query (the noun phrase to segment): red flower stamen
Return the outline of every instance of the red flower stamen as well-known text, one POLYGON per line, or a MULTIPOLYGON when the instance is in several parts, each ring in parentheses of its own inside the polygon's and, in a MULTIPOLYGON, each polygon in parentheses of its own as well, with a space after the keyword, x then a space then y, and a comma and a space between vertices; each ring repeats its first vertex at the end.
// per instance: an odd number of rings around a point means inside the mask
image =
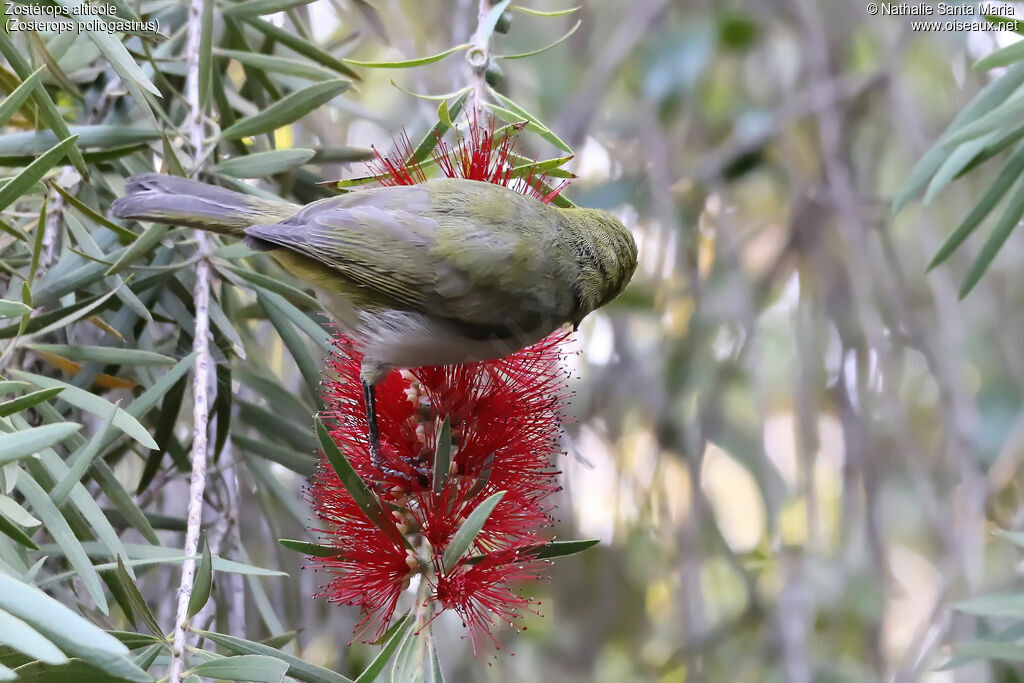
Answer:
MULTIPOLYGON (((364 400, 359 375, 362 357, 347 338, 338 336, 325 383, 325 421, 336 444, 364 481, 373 483, 381 505, 392 515, 393 525, 375 526, 353 500, 322 455, 309 494, 322 528, 314 531, 339 552, 334 558, 311 558, 312 563, 333 576, 318 594, 333 602, 358 606, 364 615, 359 625, 379 637, 385 630, 413 573, 423 573, 428 588, 427 603, 459 614, 470 633, 475 651, 488 641, 498 646, 490 630, 496 623, 514 623, 538 604, 517 594, 511 585, 524 580, 536 580, 544 563, 532 559, 529 550, 545 542, 544 530, 551 525, 549 497, 558 489, 553 458, 558 452, 567 373, 562 362, 568 331, 558 331, 539 343, 498 360, 391 372, 376 388, 377 421, 382 449, 380 468, 370 461, 364 400), (506 492, 461 560, 446 569, 440 560, 459 528, 482 502, 500 490, 506 492), (444 417, 448 416, 452 437, 451 465, 442 485, 434 486, 434 455, 444 417)), ((514 138, 474 124, 452 149, 440 138, 432 157, 443 175, 494 183, 550 202, 565 184, 551 190, 543 174, 515 172, 514 138)), ((412 185, 426 180, 425 166, 412 160, 414 149, 404 133, 391 156, 378 154, 370 169, 383 185, 412 185)))

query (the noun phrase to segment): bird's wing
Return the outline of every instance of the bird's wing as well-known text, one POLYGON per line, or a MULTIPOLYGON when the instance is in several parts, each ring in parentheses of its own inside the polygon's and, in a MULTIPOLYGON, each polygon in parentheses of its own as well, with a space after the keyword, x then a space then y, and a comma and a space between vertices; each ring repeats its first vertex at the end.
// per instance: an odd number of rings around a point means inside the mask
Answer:
POLYGON ((518 199, 506 191, 493 194, 480 182, 459 189, 487 193, 486 201, 499 203, 486 213, 497 217, 481 219, 470 208, 478 197, 456 195, 437 200, 425 186, 394 187, 358 192, 313 203, 288 220, 275 224, 249 227, 245 232, 250 238, 283 247, 313 259, 366 292, 375 300, 384 300, 393 308, 417 311, 458 324, 467 335, 483 337, 530 330, 548 322, 553 328, 566 319, 576 300, 555 255, 538 243, 545 231, 531 228, 530 216, 522 216, 518 199), (502 206, 501 202, 511 202, 516 206, 502 206))

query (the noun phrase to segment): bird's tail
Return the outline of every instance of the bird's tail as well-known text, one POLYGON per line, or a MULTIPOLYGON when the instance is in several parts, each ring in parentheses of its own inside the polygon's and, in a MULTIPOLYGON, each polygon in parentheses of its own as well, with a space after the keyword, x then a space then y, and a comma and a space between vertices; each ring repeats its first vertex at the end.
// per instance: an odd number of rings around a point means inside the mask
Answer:
POLYGON ((248 226, 277 222, 294 215, 301 207, 288 202, 270 200, 179 177, 154 173, 131 176, 127 182, 125 196, 114 201, 110 209, 110 215, 117 218, 143 220, 197 228, 223 234, 239 234, 248 226))

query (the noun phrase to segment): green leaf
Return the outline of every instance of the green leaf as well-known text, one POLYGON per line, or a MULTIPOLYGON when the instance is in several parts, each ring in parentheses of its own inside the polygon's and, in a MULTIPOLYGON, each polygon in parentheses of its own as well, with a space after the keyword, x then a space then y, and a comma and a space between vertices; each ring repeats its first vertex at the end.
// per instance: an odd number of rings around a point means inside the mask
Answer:
POLYGON ((308 555, 324 558, 331 558, 336 557, 340 554, 338 549, 330 546, 316 544, 309 542, 291 539, 278 539, 278 543, 283 547, 308 555))
POLYGON ((45 66, 40 66, 4 99, 0 104, 0 126, 6 124, 13 115, 18 112, 30 96, 39 81, 45 66))
POLYGON ((994 227, 992 232, 969 271, 959 291, 959 296, 962 300, 974 287, 988 268, 1011 233, 1017 226, 1024 213, 1024 178, 1018 182, 1013 196, 1005 211, 994 227))
POLYGON ((328 355, 333 354, 336 350, 331 341, 331 335, 321 326, 284 297, 265 289, 261 294, 264 298, 277 308, 294 324, 317 344, 328 355))
POLYGON ((414 620, 407 614, 400 619, 392 634, 383 647, 381 651, 370 663, 356 679, 355 683, 371 683, 376 680, 402 641, 414 620))
POLYGON ((315 156, 315 150, 303 148, 292 148, 257 153, 236 157, 219 163, 212 168, 212 172, 239 178, 259 178, 285 172, 303 165, 315 156))
POLYGON ((16 461, 21 458, 26 457, 60 442, 81 428, 78 423, 64 423, 44 425, 7 434, 0 434, 0 464, 16 461))
MULTIPOLYGON (((46 212, 48 197, 44 195, 40 210, 39 218, 36 225, 32 251, 28 281, 34 285, 40 261, 45 232, 46 212)), ((19 335, 23 334, 26 328, 28 317, 26 316, 19 328, 19 335)))
MULTIPOLYGON (((41 82, 37 81, 34 88, 33 97, 39 108, 40 117, 48 128, 53 131, 48 133, 50 140, 35 153, 41 152, 59 140, 69 138, 72 134, 58 109, 41 82)), ((24 80, 31 77, 31 68, 6 32, 0 32, 0 50, 7 59, 18 77, 24 80)), ((73 145, 68 152, 71 161, 85 179, 90 176, 81 151, 73 145)), ((44 133, 20 133, 0 136, 0 147, 11 138, 17 135, 39 135, 44 133)))
POLYGON ((276 463, 304 477, 310 477, 315 472, 315 460, 310 454, 301 452, 276 443, 265 440, 256 440, 236 434, 231 436, 234 446, 245 455, 256 455, 276 463))
POLYGON ((996 205, 1014 182, 1024 173, 1024 145, 1013 156, 1002 171, 997 176, 984 195, 964 219, 959 226, 940 248, 927 267, 929 271, 946 260, 967 238, 996 205))
POLYGON ((44 388, 63 387, 64 391, 61 395, 61 400, 104 419, 112 409, 116 409, 116 416, 113 422, 114 426, 130 436, 146 448, 154 449, 159 447, 149 433, 133 416, 106 400, 90 392, 58 380, 18 370, 13 370, 9 373, 44 388))
POLYGON ((271 23, 257 17, 244 16, 243 18, 246 22, 269 38, 278 42, 299 54, 309 58, 316 62, 337 72, 359 81, 359 75, 348 66, 315 45, 292 32, 280 28, 271 23))
POLYGON ((977 157, 994 138, 994 134, 963 143, 953 150, 936 171, 925 192, 922 203, 927 205, 975 158, 977 157))
MULTIPOLYGON (((65 8, 70 16, 80 23, 79 31, 87 34, 111 64, 114 69, 122 78, 126 86, 136 84, 147 90, 156 96, 161 97, 160 92, 136 63, 123 43, 103 20, 95 15, 81 10, 87 4, 82 0, 55 0, 56 3, 65 8), (98 23, 100 28, 94 29, 98 23)), ((137 97, 144 108, 148 110, 148 106, 141 97, 137 97)))
POLYGON ((427 640, 427 655, 430 665, 430 683, 445 683, 445 679, 440 665, 432 632, 428 631, 427 640))
POLYGON ((192 667, 186 674, 219 679, 238 681, 252 681, 256 683, 280 683, 289 669, 288 663, 273 656, 251 655, 240 655, 212 660, 192 667))
POLYGON ((104 653, 123 656, 129 652, 124 645, 68 608, 36 588, 0 572, 0 608, 26 622, 67 653, 79 656, 91 662, 96 659, 90 655, 97 653, 104 653))
POLYGON ((51 183, 51 187, 63 197, 65 201, 72 205, 72 206, 91 220, 96 222, 108 228, 117 234, 122 240, 133 241, 137 239, 137 235, 131 231, 116 223, 86 204, 81 200, 70 193, 57 183, 51 183))
POLYGON ((540 17, 556 17, 569 15, 581 9, 582 5, 562 10, 546 11, 542 11, 517 5, 511 5, 509 8, 510 11, 514 11, 540 17))
POLYGON ((438 107, 438 123, 424 137, 416 147, 410 158, 409 163, 417 163, 425 161, 431 154, 444 134, 451 128, 451 124, 441 120, 442 105, 448 114, 447 118, 449 122, 460 114, 469 95, 468 89, 459 94, 450 105, 445 101, 438 107))
POLYGON ((314 311, 318 311, 322 309, 321 305, 316 299, 299 289, 280 280, 246 268, 227 264, 223 267, 236 274, 261 288, 280 295, 296 305, 314 311))
POLYGON ((1007 100, 973 122, 957 129, 953 132, 943 136, 942 142, 947 145, 954 145, 961 144, 991 133, 1001 131, 1019 123, 1021 116, 1024 111, 1024 93, 1007 100))
MULTIPOLYGON (((48 150, 0 188, 0 210, 4 209, 17 200, 33 185, 37 182, 62 159, 67 155, 69 149, 74 146, 77 136, 71 136, 48 150)), ((36 229, 41 231, 43 226, 39 225, 36 229)))
POLYGON ((213 54, 218 57, 230 58, 244 65, 253 67, 261 70, 289 75, 316 81, 332 80, 338 78, 338 73, 308 61, 258 53, 214 48, 213 54))
MULTIPOLYGON (((148 545, 124 544, 125 551, 131 559, 123 562, 127 568, 154 565, 181 565, 187 559, 180 549, 148 545)), ((234 573, 249 576, 265 576, 269 577, 288 576, 286 572, 268 569, 213 556, 212 563, 214 572, 234 573)), ((110 557, 112 552, 105 545, 94 542, 83 542, 82 546, 88 554, 110 557)), ((42 579, 37 584, 41 586, 53 584, 73 576, 72 571, 61 574, 55 574, 42 579)), ((99 572, 116 570, 117 565, 116 561, 94 565, 94 569, 99 572)), ((63 552, 59 547, 51 544, 44 544, 41 549, 45 553, 59 554, 63 552)), ((192 560, 200 560, 202 555, 193 555, 192 560)))
POLYGON ((520 59, 537 55, 545 52, 557 46, 572 36, 582 24, 582 20, 578 20, 569 31, 553 42, 545 46, 531 51, 506 55, 495 55, 495 59, 505 59, 507 60, 520 59))
POLYGON ((354 501, 372 522, 387 533, 398 534, 404 540, 404 536, 398 533, 390 516, 335 443, 328 431, 321 418, 317 417, 315 422, 317 435, 327 458, 342 484, 352 497, 354 501))
POLYGON ((207 0, 202 3, 202 11, 200 19, 200 35, 198 61, 198 85, 199 107, 200 111, 205 112, 209 105, 211 90, 213 62, 212 57, 214 10, 215 3, 211 0, 207 0))
POLYGON ((50 493, 51 498, 58 507, 62 505, 71 492, 75 484, 80 481, 100 451, 116 413, 120 399, 109 412, 108 416, 100 428, 87 443, 69 458, 69 467, 67 472, 50 493))
MULTIPOLYGON (((68 137, 77 137, 77 146, 81 148, 107 148, 138 144, 160 139, 160 133, 151 128, 144 128, 106 124, 96 125, 72 126, 68 137)), ((60 141, 52 131, 26 131, 0 136, 0 157, 28 155, 39 155, 60 141)))
POLYGON ((370 68, 408 68, 433 63, 439 61, 456 52, 469 48, 470 44, 460 44, 442 52, 428 56, 406 60, 390 61, 367 61, 348 59, 342 60, 348 64, 370 68))
POLYGON ((999 67, 1006 66, 1024 59, 1024 43, 1019 41, 994 51, 977 60, 972 67, 978 70, 987 70, 999 67))
POLYGON ((292 8, 309 4, 315 0, 246 0, 239 3, 229 5, 222 10, 223 16, 240 16, 249 15, 256 16, 272 14, 284 11, 292 8))
POLYGON ((267 313, 269 319, 297 365, 314 401, 318 398, 320 388, 320 372, 318 363, 312 358, 304 341, 281 311, 258 293, 257 300, 267 313))
POLYGON ((996 593, 969 599, 953 603, 951 607, 960 612, 981 616, 992 617, 1003 617, 1024 618, 1024 593, 996 593))
POLYGON ((531 550, 525 551, 538 559, 548 559, 575 554, 583 551, 595 546, 600 542, 599 539, 580 539, 582 540, 560 541, 554 541, 538 546, 535 551, 531 550))
POLYGON ((990 82, 978 94, 955 118, 943 135, 922 157, 914 167, 904 187, 894 200, 892 210, 894 214, 899 212, 913 196, 917 194, 933 175, 946 158, 948 151, 944 146, 947 142, 946 138, 954 131, 980 117, 1004 100, 1024 82, 1024 64, 1018 64, 1009 68, 1003 76, 990 82))
POLYGON ((954 644, 954 651, 957 655, 978 658, 1020 662, 1024 660, 1024 644, 988 641, 981 640, 954 644))
POLYGON ((94 362, 104 365, 124 365, 146 367, 174 366, 179 360, 148 350, 84 345, 42 344, 26 344, 24 347, 57 355, 70 360, 85 362, 94 362))
POLYGON ((172 143, 166 133, 162 134, 163 159, 169 174, 181 177, 187 177, 187 173, 181 163, 172 143))
POLYGON ((505 495, 505 491, 499 491, 480 503, 470 514, 451 540, 443 555, 442 566, 446 571, 452 569, 465 552, 469 549, 494 509, 505 495))
POLYGON ((569 146, 545 126, 535 117, 510 99, 491 89, 491 93, 504 104, 508 109, 491 104, 487 104, 499 117, 508 122, 523 120, 527 121, 527 128, 536 133, 556 147, 570 154, 574 153, 569 146))
POLYGON ((204 545, 201 562, 196 569, 195 581, 188 605, 187 616, 190 620, 199 612, 209 599, 212 587, 212 559, 207 541, 204 545))
POLYGON ((127 569, 121 556, 118 555, 116 572, 127 592, 129 600, 134 611, 138 612, 143 622, 153 635, 163 640, 167 640, 155 617, 127 569))
POLYGON ((68 661, 59 648, 24 621, 0 609, 0 642, 34 659, 51 664, 61 664, 68 661))
POLYGON ((287 676, 311 683, 353 683, 350 679, 327 669, 307 662, 299 658, 263 644, 228 635, 206 631, 198 631, 199 635, 212 641, 218 645, 238 654, 258 654, 270 656, 283 660, 289 665, 287 676))
POLYGON ((403 638, 392 669, 391 679, 392 683, 419 683, 424 680, 424 671, 425 639, 414 629, 407 632, 403 638))
POLYGON ((32 311, 32 309, 28 306, 20 302, 0 299, 0 318, 20 317, 32 311))
POLYGON ((0 403, 0 417, 5 417, 21 411, 54 397, 62 391, 62 388, 57 387, 48 389, 39 390, 5 402, 0 403))
MULTIPOLYGON (((81 544, 68 523, 43 489, 31 476, 19 476, 16 485, 33 511, 37 515, 65 556, 100 611, 108 615, 108 604, 98 574, 91 564, 81 544)), ((4 606, 0 599, 0 608, 4 606)))
POLYGON ((156 245, 171 228, 164 224, 152 224, 124 252, 103 275, 110 276, 123 270, 142 257, 150 255, 156 245))
POLYGON ((241 120, 221 132, 221 138, 225 140, 233 140, 269 132, 298 120, 351 87, 351 81, 339 79, 318 83, 290 94, 271 105, 259 113, 241 120))
POLYGON ((1000 529, 995 532, 998 536, 1005 538, 1018 547, 1024 548, 1024 532, 1018 531, 1013 531, 1000 529))
POLYGON ((451 461, 452 441, 450 415, 445 415, 437 438, 433 468, 432 485, 434 493, 440 493, 448 478, 451 461))
POLYGON ((38 550, 38 546, 34 542, 22 529, 23 526, 34 527, 41 525, 41 522, 29 513, 15 501, 8 496, 0 494, 0 532, 24 547, 38 550))

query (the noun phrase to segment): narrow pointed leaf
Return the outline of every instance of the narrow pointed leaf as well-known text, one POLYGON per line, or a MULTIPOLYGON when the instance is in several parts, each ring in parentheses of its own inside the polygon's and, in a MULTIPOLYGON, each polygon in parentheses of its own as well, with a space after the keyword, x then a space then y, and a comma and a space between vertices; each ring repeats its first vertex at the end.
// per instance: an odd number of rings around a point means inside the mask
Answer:
POLYGON ((0 403, 0 417, 5 417, 29 408, 42 402, 50 399, 59 394, 63 389, 59 387, 54 387, 33 392, 5 402, 0 403))
POLYGON ((342 60, 347 64, 369 68, 408 68, 428 64, 439 61, 456 52, 469 48, 470 44, 460 44, 442 52, 428 56, 406 60, 388 61, 367 61, 348 59, 342 60))
POLYGON ((969 271, 959 291, 960 299, 964 298, 974 287, 986 271, 1011 233, 1018 225, 1024 213, 1024 180, 1020 180, 1015 189, 1015 193, 1002 216, 998 220, 992 232, 969 271))
POLYGON ((40 426, 0 435, 0 464, 16 461, 21 458, 26 457, 60 442, 81 428, 79 424, 66 422, 40 426))
POLYGON ((478 505, 468 517, 453 537, 445 551, 442 560, 442 565, 445 570, 450 570, 471 546, 492 512, 504 496, 505 491, 499 491, 489 497, 478 505))
POLYGON ((291 148, 251 154, 237 157, 222 162, 211 168, 213 172, 238 178, 259 178, 285 172, 301 166, 313 158, 316 153, 313 149, 299 148, 291 148))
POLYGON ((369 519, 379 526, 390 518, 385 512, 378 500, 335 443, 329 432, 321 419, 317 417, 315 425, 318 438, 328 460, 342 484, 356 503, 369 519))
POLYGON ((104 419, 112 409, 117 410, 113 425, 145 447, 151 449, 159 448, 149 433, 138 421, 135 417, 106 400, 94 394, 56 379, 22 371, 12 370, 10 374, 44 388, 59 387, 65 388, 61 395, 61 400, 104 419))
POLYGON ((212 587, 212 560, 208 542, 204 546, 201 560, 196 570, 195 579, 187 610, 187 616, 190 620, 199 612, 209 599, 212 587))
POLYGON ((69 470, 53 489, 50 495, 56 506, 61 506, 71 492, 75 484, 80 481, 100 451, 113 420, 116 415, 117 405, 121 402, 119 400, 110 411, 104 423, 88 442, 77 451, 69 460, 69 470))
POLYGON ((239 655, 231 657, 216 659, 196 665, 186 673, 201 677, 238 681, 251 681, 255 683, 280 683, 289 669, 288 663, 278 658, 264 655, 239 655))
POLYGON ((122 556, 117 556, 117 573, 128 594, 133 610, 139 614, 143 622, 154 636, 164 640, 165 636, 156 619, 127 569, 122 556))
POLYGON ((148 350, 85 345, 45 344, 25 344, 26 348, 53 354, 73 361, 94 362, 106 365, 126 365, 144 367, 174 366, 179 360, 148 350))
POLYGON ((1003 76, 990 82, 975 97, 955 118, 943 135, 921 158, 912 170, 903 188, 893 201, 892 213, 897 213, 920 191, 934 174, 949 153, 944 138, 959 128, 968 124, 986 113, 1003 101, 1020 86, 1024 83, 1024 64, 1016 64, 1008 69, 1003 76))
POLYGON ((578 30, 582 23, 582 20, 578 20, 566 33, 556 40, 546 46, 530 51, 506 55, 495 55, 495 59, 505 59, 507 60, 520 59, 541 54, 557 46, 565 41, 569 38, 578 30))
POLYGON ((199 635, 210 640, 232 652, 240 654, 259 654, 271 656, 289 663, 289 668, 286 675, 308 683, 353 683, 352 680, 325 668, 312 664, 267 645, 224 634, 206 631, 198 631, 199 635))
POLYGON ((450 415, 445 415, 437 439, 434 461, 432 483, 433 493, 440 493, 448 477, 451 462, 452 444, 452 438, 450 422, 450 415))
POLYGON ((244 17, 246 22, 269 38, 273 39, 297 53, 310 59, 343 75, 359 80, 358 74, 347 65, 313 44, 303 39, 294 33, 278 27, 271 23, 257 17, 244 17))
POLYGON ((289 75, 316 81, 332 80, 338 78, 338 73, 308 61, 266 54, 214 48, 214 56, 233 59, 244 65, 254 67, 266 71, 289 75))
POLYGON ((81 581, 86 590, 97 606, 105 614, 109 613, 105 594, 99 577, 88 558, 80 542, 58 509, 43 489, 31 476, 20 476, 16 484, 17 488, 23 495, 35 514, 39 517, 57 545, 62 549, 69 563, 81 581))
POLYGON ((220 136, 225 140, 232 140, 268 132, 296 121, 350 88, 352 82, 336 78, 335 80, 318 83, 288 95, 257 114, 241 120, 224 130, 220 136))
POLYGON ((510 5, 509 10, 540 17, 556 17, 569 15, 581 9, 582 5, 562 10, 544 11, 533 9, 518 5, 510 5))
POLYGON ((927 270, 932 269, 946 260, 967 238, 977 227, 998 203, 1010 187, 1024 172, 1024 145, 1013 156, 988 189, 985 194, 963 220, 960 225, 941 247, 929 264, 927 270))
POLYGON ((0 318, 20 317, 32 311, 31 307, 30 307, 21 302, 2 299, 0 299, 0 318))
POLYGON ((61 652, 59 648, 24 621, 0 609, 0 632, 3 644, 34 659, 51 664, 62 664, 68 661, 67 657, 61 652))
MULTIPOLYGON (((42 178, 46 172, 58 164, 67 154, 69 149, 74 146, 77 136, 71 136, 48 150, 0 188, 0 209, 4 209, 22 196, 28 189, 42 178)), ((42 230, 42 224, 35 229, 42 230)))
POLYGON ((278 543, 283 547, 308 555, 324 558, 336 557, 340 554, 338 549, 330 546, 316 544, 309 542, 291 539, 278 539, 278 543))
POLYGON ((398 647, 414 620, 407 614, 400 619, 398 624, 380 652, 360 674, 356 679, 354 683, 371 683, 377 679, 398 647))
POLYGON ((0 103, 0 126, 6 124, 13 115, 18 112, 31 95, 36 85, 39 81, 45 66, 40 66, 0 103))

